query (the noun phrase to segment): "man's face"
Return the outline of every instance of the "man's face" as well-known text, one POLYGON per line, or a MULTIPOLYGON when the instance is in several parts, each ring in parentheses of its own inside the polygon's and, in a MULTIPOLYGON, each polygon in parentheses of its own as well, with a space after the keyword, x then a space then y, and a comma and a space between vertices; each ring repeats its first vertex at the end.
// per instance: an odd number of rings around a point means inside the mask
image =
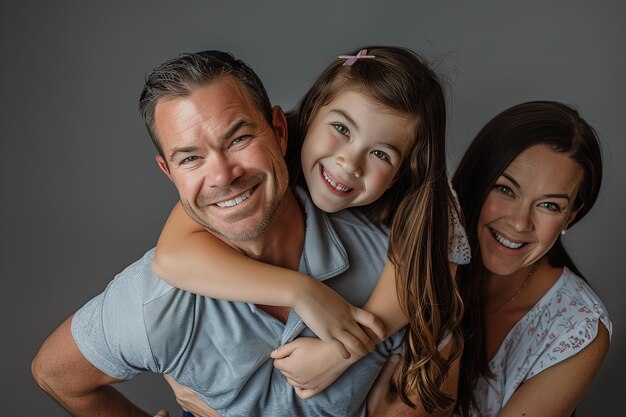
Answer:
POLYGON ((282 111, 276 106, 273 111, 273 127, 269 125, 251 99, 246 87, 230 76, 224 76, 196 90, 189 96, 160 101, 155 109, 155 127, 167 161, 157 155, 158 165, 174 183, 179 193, 182 204, 190 217, 209 230, 233 242, 251 241, 262 235, 282 200, 288 186, 288 172, 283 158, 286 147, 286 123, 282 111))

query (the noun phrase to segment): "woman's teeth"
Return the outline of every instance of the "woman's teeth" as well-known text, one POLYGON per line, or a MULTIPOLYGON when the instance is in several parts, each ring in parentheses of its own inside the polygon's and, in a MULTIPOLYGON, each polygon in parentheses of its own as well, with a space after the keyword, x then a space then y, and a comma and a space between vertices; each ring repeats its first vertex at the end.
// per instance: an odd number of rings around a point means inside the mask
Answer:
POLYGON ((524 243, 516 243, 509 240, 500 235, 492 229, 491 228, 491 232, 494 237, 499 243, 508 248, 513 249, 518 249, 524 245, 524 243))

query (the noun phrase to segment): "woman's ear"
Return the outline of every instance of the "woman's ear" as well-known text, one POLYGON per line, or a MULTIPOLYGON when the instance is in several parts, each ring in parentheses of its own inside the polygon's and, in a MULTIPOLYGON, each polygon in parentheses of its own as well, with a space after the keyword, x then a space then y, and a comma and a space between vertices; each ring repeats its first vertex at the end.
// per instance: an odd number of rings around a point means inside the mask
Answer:
POLYGON ((572 211, 569 215, 567 220, 564 226, 563 230, 567 230, 569 227, 572 221, 574 221, 574 220, 581 209, 582 209, 583 205, 581 205, 581 206, 572 211))

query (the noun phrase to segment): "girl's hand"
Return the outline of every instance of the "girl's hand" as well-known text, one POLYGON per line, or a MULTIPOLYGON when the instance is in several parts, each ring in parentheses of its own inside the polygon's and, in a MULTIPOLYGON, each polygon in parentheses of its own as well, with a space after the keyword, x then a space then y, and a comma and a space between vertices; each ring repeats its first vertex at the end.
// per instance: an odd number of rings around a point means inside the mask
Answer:
POLYGON ((354 357, 350 360, 346 360, 339 356, 336 351, 327 344, 316 338, 302 337, 278 348, 271 353, 271 357, 274 358, 274 367, 280 371, 294 388, 297 395, 303 399, 308 399, 322 391, 336 380, 352 363, 356 362, 359 358, 354 357))
POLYGON ((382 321, 372 313, 352 305, 328 286, 310 277, 306 277, 296 289, 292 306, 308 327, 323 341, 329 344, 337 350, 342 357, 346 359, 350 357, 350 351, 362 356, 372 351, 377 343, 385 339, 386 331, 382 321), (361 328, 360 323, 365 329, 361 328))

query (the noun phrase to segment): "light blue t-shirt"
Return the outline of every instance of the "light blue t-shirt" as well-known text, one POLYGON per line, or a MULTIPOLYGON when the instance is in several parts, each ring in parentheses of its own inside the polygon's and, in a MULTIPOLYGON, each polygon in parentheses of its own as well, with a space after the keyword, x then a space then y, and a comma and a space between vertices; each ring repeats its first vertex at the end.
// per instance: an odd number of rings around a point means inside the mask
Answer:
MULTIPOLYGON (((110 376, 120 379, 129 379, 144 371, 170 374, 180 383, 196 391, 208 405, 224 416, 365 416, 365 398, 378 373, 390 354, 401 350, 402 334, 398 333, 377 346, 376 350, 351 367, 323 392, 307 400, 300 400, 282 374, 273 368, 273 361, 269 355, 272 350, 298 336, 314 336, 292 309, 286 325, 251 304, 213 299, 192 294, 171 286, 154 275, 151 266, 153 254, 151 249, 139 260, 124 270, 98 295, 76 312, 72 321, 72 334, 82 354, 96 367, 110 376)), ((300 271, 323 281, 354 305, 361 306, 366 303, 377 282, 387 257, 388 231, 377 227, 356 211, 346 210, 331 214, 324 213, 315 207, 305 191, 295 190, 306 214, 306 231, 304 248, 300 264, 300 271)))

